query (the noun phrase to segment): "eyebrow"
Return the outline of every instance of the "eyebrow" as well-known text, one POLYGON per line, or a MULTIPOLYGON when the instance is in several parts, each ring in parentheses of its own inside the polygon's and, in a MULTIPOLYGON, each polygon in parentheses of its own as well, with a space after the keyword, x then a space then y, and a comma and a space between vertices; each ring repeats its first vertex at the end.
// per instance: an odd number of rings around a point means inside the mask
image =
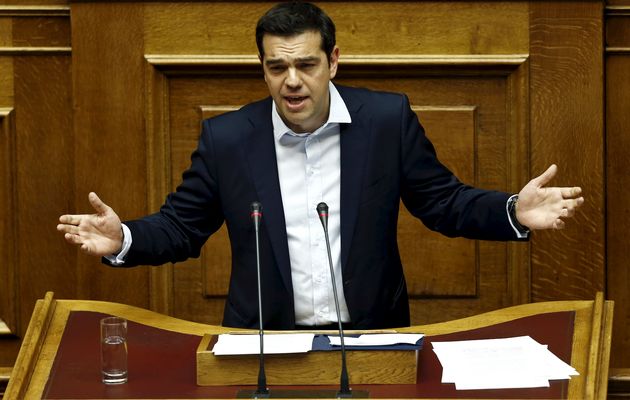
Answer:
MULTIPOLYGON (((293 60, 296 62, 319 62, 320 58, 316 56, 308 56, 306 57, 300 57, 293 60)), ((276 58, 278 59, 269 59, 265 60, 265 65, 269 65, 267 66, 281 64, 285 63, 285 59, 276 58)))

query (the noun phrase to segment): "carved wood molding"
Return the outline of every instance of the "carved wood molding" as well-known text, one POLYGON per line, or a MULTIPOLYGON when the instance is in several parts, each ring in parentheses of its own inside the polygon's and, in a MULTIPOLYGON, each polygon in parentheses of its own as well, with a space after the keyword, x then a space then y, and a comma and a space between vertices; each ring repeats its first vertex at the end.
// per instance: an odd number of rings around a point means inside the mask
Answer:
POLYGON ((0 56, 8 56, 17 55, 21 56, 28 55, 56 55, 71 54, 73 48, 69 47, 0 47, 0 56))
MULTIPOLYGON (((506 75, 527 61, 529 56, 525 54, 507 54, 505 55, 349 55, 340 57, 339 63, 341 67, 338 73, 342 74, 346 72, 354 74, 362 70, 367 71, 378 71, 379 76, 409 72, 416 74, 419 70, 428 70, 438 66, 443 73, 443 68, 460 70, 465 69, 473 69, 477 74, 485 71, 506 75), (381 70, 382 67, 387 67, 387 70, 381 70)), ((182 72, 193 73, 206 73, 216 70, 220 70, 222 74, 245 73, 252 73, 261 74, 260 61, 256 55, 155 55, 149 54, 144 56, 148 63, 167 73, 178 73, 182 72)))
POLYGON ((70 17, 70 6, 60 5, 53 5, 49 6, 43 5, 0 5, 0 17, 43 17, 41 16, 50 17, 70 17))
POLYGON ((605 7, 605 13, 606 17, 630 17, 630 5, 626 5, 612 6, 610 5, 605 7))
POLYGON ((0 245, 0 257, 5 261, 0 266, 0 314, 0 335, 15 335, 17 331, 17 316, 16 275, 15 266, 17 261, 16 252, 16 219, 14 210, 15 200, 15 150, 13 114, 13 108, 0 108, 0 159, 2 163, 0 180, 3 184, 4 194, 0 200, 0 237, 2 241, 0 245))
POLYGON ((630 55, 630 47, 606 47, 606 53, 609 54, 626 55, 630 55))

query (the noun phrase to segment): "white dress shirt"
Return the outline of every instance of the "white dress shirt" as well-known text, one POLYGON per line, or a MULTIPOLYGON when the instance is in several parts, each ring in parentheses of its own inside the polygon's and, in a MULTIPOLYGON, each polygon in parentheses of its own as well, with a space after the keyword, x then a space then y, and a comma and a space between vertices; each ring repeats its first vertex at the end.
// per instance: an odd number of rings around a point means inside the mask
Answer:
POLYGON ((342 276, 340 259, 341 249, 340 222, 340 123, 350 123, 351 119, 347 107, 333 84, 329 82, 330 108, 328 119, 325 124, 312 133, 296 133, 286 126, 277 111, 275 103, 272 112, 272 116, 278 172, 286 225, 294 298, 296 324, 310 326, 327 324, 337 322, 332 285, 324 232, 315 207, 321 202, 325 202, 329 208, 328 228, 335 279, 340 303, 340 313, 342 322, 349 322, 350 318, 343 293, 342 276))

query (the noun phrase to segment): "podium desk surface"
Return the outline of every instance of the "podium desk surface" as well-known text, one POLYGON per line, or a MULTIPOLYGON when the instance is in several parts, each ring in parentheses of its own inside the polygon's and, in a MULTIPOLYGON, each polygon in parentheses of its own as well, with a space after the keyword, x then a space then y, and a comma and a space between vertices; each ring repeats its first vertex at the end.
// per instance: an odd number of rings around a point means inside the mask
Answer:
MULTIPOLYGON (((367 390, 371 398, 567 398, 571 399, 606 398, 607 379, 613 304, 599 294, 593 301, 563 301, 527 304, 442 323, 396 329, 400 332, 423 332, 426 336, 423 349, 419 352, 418 383, 410 385, 351 385, 356 390, 367 390), (431 348, 431 341, 483 339, 518 336, 529 335, 579 371, 580 375, 569 380, 551 381, 549 388, 456 391, 453 384, 441 384, 441 366, 431 348)), ((240 389, 255 389, 255 386, 196 386, 195 357, 197 347, 203 335, 231 332, 235 329, 184 321, 146 310, 117 303, 71 300, 55 300, 50 292, 44 299, 37 302, 4 398, 85 399, 107 398, 120 399, 143 399, 234 398, 240 389), (108 387, 100 382, 99 319, 108 315, 124 317, 129 321, 129 383, 108 387)), ((336 390, 336 386, 316 386, 336 390)), ((272 386, 272 390, 288 387, 272 386)))

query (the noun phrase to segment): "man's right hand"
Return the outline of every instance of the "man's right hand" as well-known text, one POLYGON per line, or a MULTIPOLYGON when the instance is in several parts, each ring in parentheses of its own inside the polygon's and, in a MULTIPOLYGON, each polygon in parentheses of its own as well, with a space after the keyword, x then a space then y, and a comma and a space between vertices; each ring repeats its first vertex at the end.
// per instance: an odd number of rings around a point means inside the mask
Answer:
POLYGON ((71 215, 62 215, 59 219, 60 224, 57 225, 57 230, 64 233, 64 237, 69 243, 79 245, 81 250, 89 255, 98 256, 104 256, 116 254, 120 252, 122 247, 123 239, 121 220, 111 207, 107 206, 93 191, 88 196, 89 201, 96 212, 95 214, 71 215))

